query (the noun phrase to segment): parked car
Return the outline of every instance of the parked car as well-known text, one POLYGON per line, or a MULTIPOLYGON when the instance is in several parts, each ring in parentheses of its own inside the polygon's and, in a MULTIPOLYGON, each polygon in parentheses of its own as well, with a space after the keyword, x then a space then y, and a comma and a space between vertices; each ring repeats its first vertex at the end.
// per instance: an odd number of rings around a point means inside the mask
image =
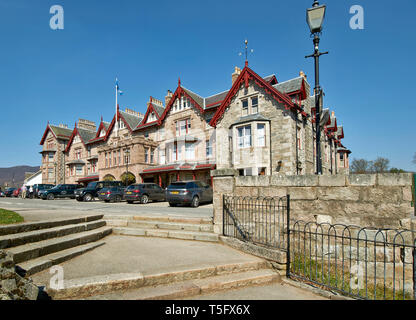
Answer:
POLYGON ((105 188, 101 189, 98 193, 98 196, 99 200, 102 200, 106 202, 119 202, 123 200, 123 198, 125 187, 107 187, 109 188, 105 188))
POLYGON ((5 196, 7 197, 11 197, 13 196, 13 192, 17 189, 15 188, 9 188, 5 190, 5 196))
POLYGON ((140 184, 135 184, 131 185, 125 189, 124 198, 128 203, 132 203, 136 201, 140 201, 140 203, 144 204, 148 203, 149 200, 154 201, 166 201, 165 190, 158 185, 154 183, 144 183, 140 184))
POLYGON ((52 200, 56 198, 70 198, 74 199, 75 197, 74 191, 78 188, 80 188, 80 185, 74 184, 60 184, 42 193, 42 196, 41 196, 43 200, 52 200))
POLYGON ((52 184, 36 184, 34 185, 33 186, 33 198, 41 198, 41 194, 45 192, 45 191, 50 189, 56 186, 52 184))
POLYGON ((87 187, 81 189, 75 193, 75 198, 79 201, 90 201, 94 200, 94 198, 98 197, 98 193, 104 188, 113 187, 122 187, 123 183, 120 181, 100 181, 96 182, 93 182, 89 183, 87 187))
POLYGON ((178 181, 170 184, 166 191, 166 199, 169 203, 170 206, 175 206, 179 204, 183 204, 190 205, 193 207, 198 207, 200 203, 209 203, 213 201, 213 190, 209 185, 204 182, 200 181, 178 181))
POLYGON ((18 188, 14 190, 12 194, 12 197, 17 197, 15 198, 19 197, 20 193, 21 195, 21 188, 18 188))
POLYGON ((5 192, 1 191, 0 192, 0 197, 5 197, 5 192))

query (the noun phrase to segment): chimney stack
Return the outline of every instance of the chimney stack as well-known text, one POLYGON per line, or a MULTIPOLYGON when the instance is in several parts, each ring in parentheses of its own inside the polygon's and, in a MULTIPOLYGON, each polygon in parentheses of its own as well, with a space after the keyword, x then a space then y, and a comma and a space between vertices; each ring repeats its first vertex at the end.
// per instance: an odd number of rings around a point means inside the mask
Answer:
POLYGON ((236 80, 241 73, 242 70, 240 68, 236 67, 235 66, 235 70, 233 74, 232 75, 232 86, 236 80))
POLYGON ((97 130, 95 122, 84 119, 79 119, 78 123, 78 127, 84 129, 92 131, 96 131, 97 130))
POLYGON ((165 105, 166 107, 169 103, 173 95, 173 93, 169 90, 168 89, 167 94, 165 98, 165 105))

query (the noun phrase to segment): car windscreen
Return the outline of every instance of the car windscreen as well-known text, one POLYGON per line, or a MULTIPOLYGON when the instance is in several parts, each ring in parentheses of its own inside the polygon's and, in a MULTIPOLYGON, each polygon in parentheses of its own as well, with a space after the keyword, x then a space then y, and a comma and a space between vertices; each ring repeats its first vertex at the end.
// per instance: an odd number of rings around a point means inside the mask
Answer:
POLYGON ((97 182, 92 182, 87 185, 87 189, 95 189, 97 184, 97 182))
POLYGON ((126 190, 135 190, 140 188, 140 185, 131 185, 127 187, 126 190))
POLYGON ((187 183, 181 182, 174 182, 176 183, 171 183, 168 187, 168 189, 185 189, 187 185, 187 183))

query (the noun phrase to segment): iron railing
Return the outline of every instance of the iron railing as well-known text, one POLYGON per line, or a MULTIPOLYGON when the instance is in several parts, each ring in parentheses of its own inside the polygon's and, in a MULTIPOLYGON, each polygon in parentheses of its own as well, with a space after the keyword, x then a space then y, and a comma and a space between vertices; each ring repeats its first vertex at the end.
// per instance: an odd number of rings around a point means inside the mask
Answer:
POLYGON ((286 227, 289 214, 289 196, 279 198, 267 197, 247 197, 229 196, 223 195, 223 235, 231 237, 261 245, 282 249, 286 250, 287 244, 287 232, 286 227))
POLYGON ((287 276, 291 278, 301 280, 324 289, 336 291, 344 295, 361 299, 384 300, 415 300, 415 281, 415 252, 416 244, 413 233, 409 230, 379 229, 364 228, 339 224, 333 225, 325 223, 319 224, 312 222, 296 221, 289 230, 288 263, 287 276))

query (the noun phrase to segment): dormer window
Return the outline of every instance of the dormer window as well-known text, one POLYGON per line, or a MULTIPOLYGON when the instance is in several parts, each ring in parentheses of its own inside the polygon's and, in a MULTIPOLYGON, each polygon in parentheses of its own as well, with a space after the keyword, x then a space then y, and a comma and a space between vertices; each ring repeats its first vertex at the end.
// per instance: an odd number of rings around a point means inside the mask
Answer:
POLYGON ((101 137, 102 137, 106 135, 106 133, 104 129, 102 131, 101 129, 100 136, 101 137))
POLYGON ((124 129, 126 127, 124 122, 121 120, 119 120, 118 125, 119 129, 124 129))

